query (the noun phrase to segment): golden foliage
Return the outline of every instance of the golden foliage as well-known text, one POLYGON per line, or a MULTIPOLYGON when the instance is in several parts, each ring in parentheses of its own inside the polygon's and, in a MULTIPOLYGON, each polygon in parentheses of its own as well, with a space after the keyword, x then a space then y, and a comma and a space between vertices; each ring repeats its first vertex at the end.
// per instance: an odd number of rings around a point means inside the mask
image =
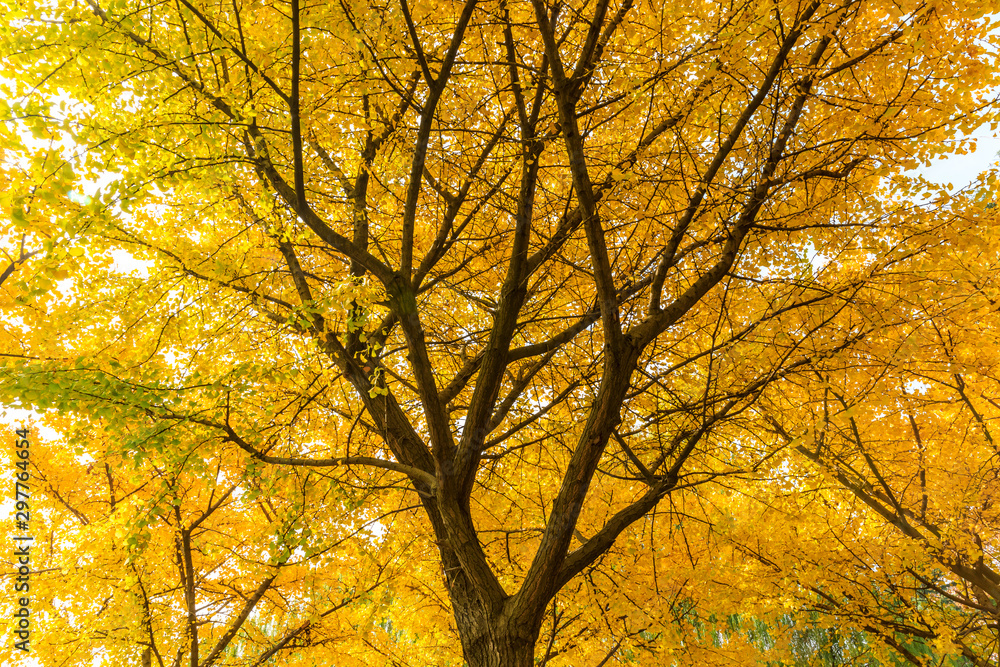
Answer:
POLYGON ((283 3, 200 0, 60 3, 5 1, 1 206, 4 212, 0 397, 38 411, 33 524, 42 556, 32 584, 41 664, 302 665, 760 664, 828 659, 986 665, 998 648, 998 272, 994 175, 956 193, 906 172, 941 155, 975 150, 963 133, 993 119, 997 3, 922 1, 570 2, 283 3))

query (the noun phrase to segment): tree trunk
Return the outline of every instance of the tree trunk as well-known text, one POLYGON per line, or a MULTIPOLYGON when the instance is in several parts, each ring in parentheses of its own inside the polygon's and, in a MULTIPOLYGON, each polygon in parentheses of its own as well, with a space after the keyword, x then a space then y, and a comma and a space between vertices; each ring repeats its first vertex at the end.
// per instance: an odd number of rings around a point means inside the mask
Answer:
POLYGON ((470 628, 465 631, 459 630, 462 640, 464 656, 469 667, 532 667, 536 636, 524 631, 515 633, 495 627, 470 628))
POLYGON ((541 624, 542 613, 525 613, 524 608, 518 620, 512 618, 512 609, 504 609, 505 605, 501 602, 491 609, 486 608, 481 597, 463 570, 457 555, 448 542, 447 536, 436 499, 426 492, 422 497, 422 502, 437 538, 437 544, 465 660, 468 667, 533 667, 534 650, 541 624))
POLYGON ((535 647, 541 625, 541 614, 523 613, 519 617, 509 604, 490 611, 486 610, 463 575, 459 575, 452 580, 451 593, 454 614, 467 667, 532 667, 535 647))

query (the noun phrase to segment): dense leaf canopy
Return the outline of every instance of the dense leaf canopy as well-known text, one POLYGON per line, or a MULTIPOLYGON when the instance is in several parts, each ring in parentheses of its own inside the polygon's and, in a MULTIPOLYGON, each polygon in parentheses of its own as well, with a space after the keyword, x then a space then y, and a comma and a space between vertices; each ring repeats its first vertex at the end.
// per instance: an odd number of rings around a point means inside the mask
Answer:
MULTIPOLYGON (((431 1, 3 0, 0 149, 3 153, 0 402, 35 409, 32 460, 34 554, 32 655, 43 665, 414 665, 995 664, 1000 647, 1000 316, 1000 243, 992 173, 960 191, 932 185, 908 171, 938 156, 975 150, 966 133, 995 117, 997 3, 959 0, 572 0, 431 1)), ((0 651, 5 663, 20 655, 9 640, 0 651)))

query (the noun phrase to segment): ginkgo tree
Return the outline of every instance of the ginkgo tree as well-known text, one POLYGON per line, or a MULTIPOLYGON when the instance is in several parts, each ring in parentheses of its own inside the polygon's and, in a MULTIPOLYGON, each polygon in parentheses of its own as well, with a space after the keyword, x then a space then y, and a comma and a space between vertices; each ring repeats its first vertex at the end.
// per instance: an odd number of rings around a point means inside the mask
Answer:
POLYGON ((718 664, 793 659, 796 621, 860 633, 854 648, 872 660, 988 664, 998 650, 996 549, 995 362, 997 240, 991 179, 952 199, 899 174, 938 155, 972 148, 962 134, 993 118, 995 6, 955 1, 775 0, 658 3, 635 1, 341 2, 6 2, 3 44, 5 212, 2 400, 34 408, 57 433, 35 455, 39 526, 50 542, 36 649, 43 663, 286 664, 718 664))

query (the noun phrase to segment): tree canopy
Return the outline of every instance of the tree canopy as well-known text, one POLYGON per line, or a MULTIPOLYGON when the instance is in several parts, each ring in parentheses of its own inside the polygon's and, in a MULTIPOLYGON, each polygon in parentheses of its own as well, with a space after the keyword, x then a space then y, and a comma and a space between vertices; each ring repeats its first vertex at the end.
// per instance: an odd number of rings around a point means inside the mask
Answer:
MULTIPOLYGON (((992 172, 962 191, 929 183, 909 171, 939 156, 975 150, 969 131, 996 118, 998 3, 957 0, 678 0, 495 0, 490 2, 127 0, 3 0, 0 98, 5 270, 0 275, 0 402, 35 409, 32 485, 34 657, 44 665, 452 665, 485 666, 774 664, 989 665, 1000 653, 1000 316, 1000 242, 992 172)), ((0 650, 5 662, 20 655, 9 641, 0 650)))

